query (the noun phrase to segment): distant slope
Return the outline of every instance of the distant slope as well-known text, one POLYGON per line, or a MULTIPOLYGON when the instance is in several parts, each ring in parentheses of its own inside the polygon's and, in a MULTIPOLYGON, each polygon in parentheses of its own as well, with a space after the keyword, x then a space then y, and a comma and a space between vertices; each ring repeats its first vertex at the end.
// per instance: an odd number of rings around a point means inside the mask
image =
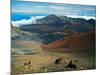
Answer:
POLYGON ((95 32, 93 29, 93 31, 81 33, 76 33, 69 36, 64 37, 64 39, 58 40, 51 43, 42 45, 42 47, 44 50, 49 49, 57 49, 61 48, 72 49, 81 49, 79 48, 83 49, 81 48, 89 49, 93 48, 94 50, 95 46, 95 32))
POLYGON ((20 28, 20 30, 32 32, 38 32, 36 33, 47 32, 51 32, 58 31, 67 30, 75 32, 84 32, 89 30, 90 29, 95 27, 96 21, 97 20, 91 19, 87 20, 83 18, 73 18, 65 16, 56 16, 55 14, 51 14, 47 16, 40 19, 36 19, 36 24, 30 24, 22 25, 18 28, 20 28))
POLYGON ((14 40, 32 40, 34 34, 30 32, 26 31, 23 31, 18 28, 19 27, 14 27, 12 24, 11 33, 11 39, 14 40))

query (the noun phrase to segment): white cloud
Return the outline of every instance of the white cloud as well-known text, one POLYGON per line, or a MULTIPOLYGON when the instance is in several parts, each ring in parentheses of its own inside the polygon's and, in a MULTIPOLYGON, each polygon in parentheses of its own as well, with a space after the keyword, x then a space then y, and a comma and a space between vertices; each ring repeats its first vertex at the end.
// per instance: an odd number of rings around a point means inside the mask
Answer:
POLYGON ((66 15, 66 16, 74 18, 82 18, 87 20, 92 19, 96 19, 96 17, 88 16, 84 16, 72 15, 66 15))
POLYGON ((32 19, 27 20, 25 19, 21 19, 23 20, 13 21, 12 20, 12 24, 15 26, 19 26, 18 27, 21 25, 32 24, 33 23, 32 19))
POLYGON ((37 6, 35 7, 41 8, 45 8, 47 6, 37 6))
POLYGON ((25 12, 30 13, 34 12, 30 10, 12 10, 12 12, 23 12, 24 13, 25 12))
POLYGON ((61 10, 65 9, 65 7, 57 6, 48 6, 48 7, 53 9, 56 10, 61 10))
POLYGON ((39 19, 44 17, 46 16, 32 16, 31 18, 27 20, 25 19, 20 20, 16 21, 12 21, 12 23, 13 25, 18 27, 22 25, 35 24, 36 23, 36 19, 39 19))

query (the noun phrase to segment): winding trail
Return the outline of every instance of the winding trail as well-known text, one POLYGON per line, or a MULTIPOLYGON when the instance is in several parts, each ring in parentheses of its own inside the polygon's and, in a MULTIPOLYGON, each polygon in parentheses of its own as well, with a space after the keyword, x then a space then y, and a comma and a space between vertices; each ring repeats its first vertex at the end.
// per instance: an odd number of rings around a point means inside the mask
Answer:
POLYGON ((38 53, 39 54, 29 55, 14 55, 13 58, 13 64, 17 64, 22 63, 23 65, 23 62, 26 62, 30 60, 32 64, 46 64, 47 63, 48 64, 53 62, 56 57, 57 56, 52 56, 42 50, 41 45, 41 43, 40 42, 30 41, 16 41, 16 44, 20 45, 21 47, 30 48, 37 51, 38 53))

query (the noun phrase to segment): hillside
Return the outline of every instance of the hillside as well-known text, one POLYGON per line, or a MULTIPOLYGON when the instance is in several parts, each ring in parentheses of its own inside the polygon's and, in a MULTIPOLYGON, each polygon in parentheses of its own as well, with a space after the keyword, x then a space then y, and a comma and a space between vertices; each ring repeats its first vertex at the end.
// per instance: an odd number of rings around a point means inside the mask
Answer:
POLYGON ((64 39, 58 40, 51 43, 42 45, 42 47, 44 50, 49 49, 57 49, 61 48, 72 49, 85 49, 83 48, 88 49, 94 49, 95 47, 95 31, 90 31, 90 32, 76 33, 73 34, 69 36, 65 36, 64 39))
POLYGON ((12 27, 11 32, 11 39, 14 40, 31 40, 35 37, 32 36, 37 34, 34 33, 34 34, 30 32, 26 31, 23 31, 21 30, 17 27, 12 27))

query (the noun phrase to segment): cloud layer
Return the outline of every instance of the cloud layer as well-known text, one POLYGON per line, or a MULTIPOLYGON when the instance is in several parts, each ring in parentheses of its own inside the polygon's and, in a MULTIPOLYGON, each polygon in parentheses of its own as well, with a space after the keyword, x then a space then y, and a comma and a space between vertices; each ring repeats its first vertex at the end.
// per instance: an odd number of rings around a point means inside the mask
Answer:
MULTIPOLYGON (((12 23, 13 25, 18 27, 22 25, 35 24, 36 24, 36 19, 40 19, 46 16, 32 16, 31 18, 26 20, 27 19, 24 19, 16 21, 12 21, 12 23)), ((68 17, 77 18, 83 18, 87 20, 91 19, 95 19, 95 17, 85 16, 81 16, 73 15, 75 16, 71 15, 67 15, 68 17)))
POLYGON ((45 17, 43 16, 32 16, 31 18, 26 20, 27 19, 24 19, 16 21, 12 21, 12 23, 13 25, 18 27, 22 25, 35 24, 36 23, 36 19, 39 19, 45 17))

